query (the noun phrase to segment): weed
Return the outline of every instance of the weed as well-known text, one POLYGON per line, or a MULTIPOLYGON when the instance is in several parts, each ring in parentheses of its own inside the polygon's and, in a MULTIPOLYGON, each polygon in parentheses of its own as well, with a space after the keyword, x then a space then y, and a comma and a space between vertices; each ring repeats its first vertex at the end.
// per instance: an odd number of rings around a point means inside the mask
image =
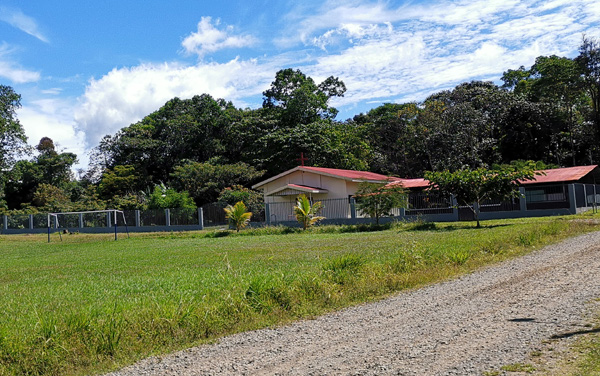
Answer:
POLYGON ((276 306, 288 311, 291 307, 291 298, 282 281, 277 281, 272 278, 265 276, 256 276, 251 281, 245 293, 245 297, 251 306, 258 312, 262 312, 263 313, 272 311, 276 306))
POLYGON ((206 231, 191 233, 133 234, 128 242, 107 242, 101 235, 87 234, 64 238, 64 242, 47 244, 44 235, 0 236, 0 283, 3 289, 0 295, 0 375, 23 374, 100 374, 119 364, 132 363, 150 353, 169 352, 232 333, 263 327, 318 314, 381 297, 391 292, 435 282, 471 270, 476 267, 527 252, 522 243, 538 246, 572 235, 594 230, 599 227, 588 223, 544 218, 545 219, 505 220, 482 231, 472 231, 469 224, 436 224, 436 231, 405 231, 407 223, 392 223, 379 226, 319 226, 301 234, 298 228, 274 227, 247 229, 238 234, 227 231, 206 231), (465 251, 470 256, 459 269, 450 261, 450 254, 465 251))
POLYGON ((357 275, 365 261, 361 256, 357 254, 348 253, 326 260, 324 263, 322 268, 326 273, 335 283, 344 284, 357 275))
POLYGON ((421 260, 419 256, 413 253, 405 252, 400 252, 396 258, 391 264, 391 268, 394 273, 406 273, 411 271, 417 268, 421 260))
POLYGON ((530 364, 516 363, 512 363, 514 364, 505 365, 500 368, 504 371, 511 372, 520 372, 533 373, 536 369, 530 364))
POLYGON ((111 357, 115 355, 119 346, 125 327, 124 316, 118 315, 116 303, 113 310, 113 311, 106 320, 97 327, 97 333, 96 354, 111 356, 111 357))
POLYGON ((448 259, 453 263, 457 265, 462 265, 466 263, 470 258, 471 257, 471 253, 467 251, 461 250, 457 250, 459 251, 454 251, 447 254, 448 259))
POLYGON ((415 220, 416 221, 410 222, 407 226, 407 230, 412 231, 432 231, 437 229, 437 225, 433 222, 429 222, 420 217, 415 220))

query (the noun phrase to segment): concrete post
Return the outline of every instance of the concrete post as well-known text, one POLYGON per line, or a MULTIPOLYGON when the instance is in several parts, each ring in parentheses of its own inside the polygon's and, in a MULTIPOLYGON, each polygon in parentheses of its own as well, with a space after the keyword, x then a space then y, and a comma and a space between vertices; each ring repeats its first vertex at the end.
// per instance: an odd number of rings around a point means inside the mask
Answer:
POLYGON ((204 209, 200 207, 199 209, 198 207, 198 216, 199 226, 202 231, 204 228, 203 210, 204 209))
POLYGON ((112 227, 111 213, 109 212, 106 213, 107 223, 107 227, 112 227))
POLYGON ((452 195, 450 196, 450 200, 452 207, 453 211, 452 212, 454 219, 454 221, 458 222, 459 220, 459 214, 458 203, 454 195, 452 195))
POLYGON ((519 192, 520 194, 519 199, 520 211, 523 212, 527 211, 527 206, 525 192, 525 188, 523 187, 519 187, 519 192))
POLYGON ((6 230, 8 229, 8 217, 7 215, 3 215, 3 229, 6 230))
POLYGON ((267 225, 271 225, 271 220, 270 205, 269 203, 265 203, 265 217, 266 223, 267 225))
POLYGON ((170 209, 165 209, 165 214, 166 226, 169 227, 171 226, 170 215, 170 209))
POLYGON ((79 228, 83 228, 84 226, 83 214, 81 212, 79 215, 79 228))
POLYGON ((141 226, 140 211, 141 210, 135 210, 135 225, 136 227, 140 227, 141 226))
POLYGON ((33 230, 34 226, 34 219, 33 214, 30 214, 29 217, 29 229, 32 230, 33 230))
POLYGON ((570 184, 567 186, 568 190, 568 196, 570 205, 569 210, 570 214, 576 214, 577 212, 576 201, 575 188, 574 184, 570 184))
POLYGON ((356 198, 352 197, 350 199, 350 215, 351 219, 355 219, 356 217, 356 204, 355 199, 356 198))

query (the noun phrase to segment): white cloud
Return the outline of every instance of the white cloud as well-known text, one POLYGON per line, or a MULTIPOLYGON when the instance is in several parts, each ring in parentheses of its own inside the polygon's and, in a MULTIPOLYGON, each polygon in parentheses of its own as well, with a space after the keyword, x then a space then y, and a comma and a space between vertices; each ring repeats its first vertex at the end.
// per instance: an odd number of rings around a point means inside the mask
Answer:
POLYGON ((0 21, 5 22, 42 41, 48 43, 48 40, 39 29, 36 20, 22 13, 22 11, 18 9, 9 8, 5 7, 0 7, 0 21))
POLYGON ((237 105, 244 104, 243 99, 260 94, 268 85, 274 74, 273 68, 258 64, 256 60, 242 61, 236 59, 224 64, 210 63, 187 66, 176 64, 145 64, 130 68, 114 69, 100 79, 92 79, 88 85, 84 94, 80 99, 80 104, 75 114, 75 120, 78 127, 86 133, 87 146, 92 147, 105 135, 113 134, 120 129, 140 120, 145 116, 160 108, 167 101, 175 97, 186 98, 207 93, 216 98, 223 98, 234 101, 237 105))
POLYGON ((388 3, 377 3, 367 12, 365 3, 353 1, 343 3, 330 1, 323 6, 321 13, 305 17, 299 24, 301 37, 328 52, 317 58, 317 62, 308 68, 312 74, 324 77, 328 75, 340 76, 348 88, 345 98, 335 100, 335 105, 349 106, 376 98, 400 98, 423 99, 425 95, 474 79, 498 79, 506 69, 532 65, 536 56, 553 54, 575 56, 582 35, 587 30, 597 30, 600 20, 600 13, 594 14, 589 10, 595 6, 590 0, 556 0, 551 3, 540 1, 527 4, 514 0, 509 1, 499 0, 464 1, 440 1, 423 6, 390 8, 388 3))
POLYGON ((9 58, 13 51, 5 42, 0 47, 0 76, 10 80, 15 83, 21 83, 34 82, 40 80, 40 73, 38 72, 27 70, 22 68, 16 63, 9 58))
POLYGON ((183 40, 182 44, 187 54, 196 54, 201 58, 207 54, 223 49, 248 47, 253 45, 256 41, 254 37, 247 35, 233 35, 233 26, 228 26, 222 31, 215 27, 220 25, 220 20, 216 20, 213 25, 211 17, 202 17, 198 25, 198 31, 192 33, 183 40))
POLYGON ((84 145, 85 136, 84 132, 78 129, 73 119, 73 106, 72 101, 68 100, 50 99, 38 99, 26 103, 17 113, 19 119, 25 130, 28 139, 28 143, 33 146, 37 145, 42 137, 50 137, 60 149, 77 154, 79 161, 77 167, 83 167, 87 165, 88 159, 84 145))
MULTIPOLYGON (((287 50, 260 60, 233 60, 226 63, 201 63, 191 66, 172 63, 139 65, 134 67, 114 69, 99 79, 91 79, 75 111, 75 128, 85 132, 87 147, 94 147, 103 135, 112 134, 156 110, 172 97, 187 98, 204 93, 229 100, 242 107, 249 98, 257 98, 272 80, 276 71, 288 67, 299 68, 319 81, 330 75, 336 76, 345 82, 348 90, 344 98, 336 99, 333 105, 351 108, 362 102, 421 100, 431 93, 453 87, 461 82, 477 79, 500 78, 503 71, 523 65, 530 66, 537 56, 553 54, 575 56, 583 32, 597 30, 600 23, 600 12, 591 12, 598 5, 590 0, 558 0, 549 5, 542 0, 525 4, 515 0, 440 1, 432 4, 391 8, 388 2, 368 3, 355 0, 337 1, 330 0, 314 15, 288 15, 289 29, 278 41, 303 41, 310 47, 302 51, 287 50), (318 45, 322 50, 310 48, 318 45)), ((182 44, 186 51, 201 56, 226 48, 246 47, 254 43, 253 38, 235 35, 231 27, 218 28, 219 22, 204 16, 198 25, 198 31, 189 35, 182 44)))

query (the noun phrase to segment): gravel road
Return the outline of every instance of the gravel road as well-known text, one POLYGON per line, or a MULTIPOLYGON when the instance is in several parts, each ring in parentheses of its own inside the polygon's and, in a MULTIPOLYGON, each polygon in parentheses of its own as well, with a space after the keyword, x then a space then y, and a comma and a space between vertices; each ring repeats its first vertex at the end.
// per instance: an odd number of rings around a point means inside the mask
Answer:
POLYGON ((312 320, 299 322, 288 326, 243 333, 223 338, 213 345, 206 345, 161 357, 150 358, 110 375, 393 375, 478 375, 508 364, 526 361, 528 354, 539 346, 541 342, 554 336, 584 330, 584 315, 591 302, 600 297, 600 232, 577 237, 517 259, 493 266, 454 280, 407 292, 379 302, 358 306, 312 320))

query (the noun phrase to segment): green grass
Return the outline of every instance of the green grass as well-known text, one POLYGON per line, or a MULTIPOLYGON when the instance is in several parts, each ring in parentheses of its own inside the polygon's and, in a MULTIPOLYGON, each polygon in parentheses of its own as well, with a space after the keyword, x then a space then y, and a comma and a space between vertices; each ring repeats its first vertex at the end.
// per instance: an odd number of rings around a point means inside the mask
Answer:
POLYGON ((514 364, 505 365, 500 368, 504 371, 511 372, 530 373, 534 372, 535 368, 530 364, 516 363, 512 363, 514 364))
POLYGON ((598 310, 595 324, 590 324, 588 329, 579 334, 580 336, 575 343, 570 346, 568 350, 561 355, 559 366, 559 370, 560 374, 572 376, 577 376, 600 375, 600 311, 598 310))
MULTIPOLYGON (((575 375, 600 375, 600 336, 596 331, 596 334, 592 335, 577 345, 577 350, 580 354, 580 360, 575 365, 575 370, 570 374, 575 375)), ((600 330, 598 326, 597 330, 600 330)))
POLYGON ((475 229, 472 224, 440 224, 432 225, 396 224, 384 226, 324 226, 307 232, 282 228, 252 229, 237 234, 217 232, 138 234, 114 243, 109 235, 63 235, 64 242, 46 243, 43 235, 0 236, 0 375, 86 374, 110 370, 150 355, 167 352, 210 341, 227 334, 284 323, 321 314, 350 305, 381 298, 394 292, 449 278, 487 264, 525 253, 535 247, 598 228, 593 222, 561 218, 487 221, 482 229, 475 229))

